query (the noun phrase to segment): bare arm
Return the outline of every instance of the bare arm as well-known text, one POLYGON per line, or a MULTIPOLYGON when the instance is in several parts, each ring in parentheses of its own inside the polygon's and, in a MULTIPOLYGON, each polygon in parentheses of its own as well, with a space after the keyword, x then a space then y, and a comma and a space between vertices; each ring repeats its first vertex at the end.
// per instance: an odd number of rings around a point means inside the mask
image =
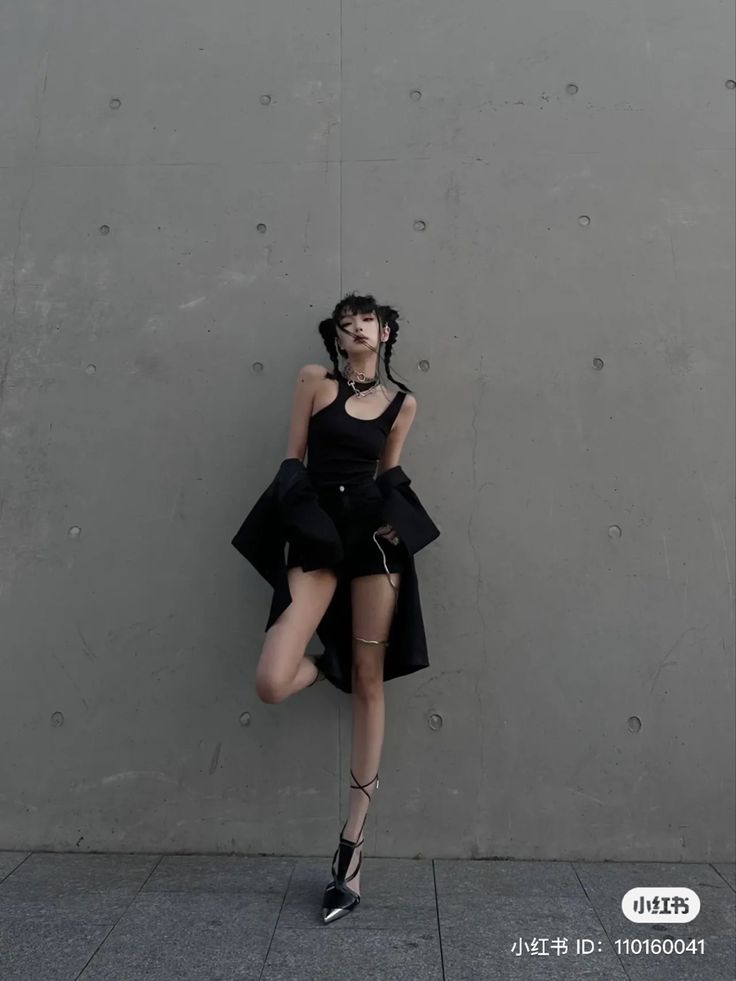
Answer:
POLYGON ((315 391, 319 380, 325 376, 325 370, 321 365, 309 364, 302 367, 298 373, 293 396, 292 407, 286 453, 286 458, 295 458, 303 462, 306 453, 309 422, 311 416, 315 391))
POLYGON ((395 422, 386 440, 383 451, 380 457, 376 476, 399 464, 400 455, 409 430, 415 418, 417 407, 416 397, 408 392, 404 400, 395 422))

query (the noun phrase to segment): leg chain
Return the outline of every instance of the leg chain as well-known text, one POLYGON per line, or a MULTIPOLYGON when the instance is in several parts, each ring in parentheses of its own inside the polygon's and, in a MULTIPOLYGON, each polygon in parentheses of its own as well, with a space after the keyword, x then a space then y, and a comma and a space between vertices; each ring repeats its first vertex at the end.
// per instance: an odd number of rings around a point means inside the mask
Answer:
POLYGON ((386 561, 386 557, 382 547, 381 546, 376 537, 377 532, 374 532, 372 537, 382 555, 384 566, 389 583, 394 591, 395 607, 398 603, 398 586, 392 582, 386 561))
MULTIPOLYGON (((374 532, 372 537, 382 554, 384 567, 386 572, 389 583, 394 591, 394 613, 398 602, 398 591, 399 587, 392 582, 386 561, 385 554, 381 546, 376 537, 376 532, 374 532)), ((387 645, 389 641, 387 640, 370 640, 358 637, 357 635, 353 634, 353 638, 366 643, 378 645, 387 645)))

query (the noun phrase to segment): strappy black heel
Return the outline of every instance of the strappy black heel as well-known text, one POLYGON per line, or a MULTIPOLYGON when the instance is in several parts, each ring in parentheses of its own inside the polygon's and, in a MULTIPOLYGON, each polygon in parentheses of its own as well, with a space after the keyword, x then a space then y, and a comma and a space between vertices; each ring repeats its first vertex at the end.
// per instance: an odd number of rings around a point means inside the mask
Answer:
MULTIPOLYGON (((322 918, 324 923, 332 922, 351 912, 360 903, 360 895, 347 885, 359 872, 363 856, 361 851, 357 866, 350 876, 345 877, 356 848, 364 844, 362 833, 367 817, 367 811, 356 842, 354 842, 342 836, 348 821, 344 824, 340 834, 339 843, 332 860, 332 880, 325 889, 322 905, 322 918), (337 871, 334 867, 337 858, 337 871)), ((371 802, 371 795, 364 789, 375 781, 376 790, 379 784, 378 773, 374 779, 363 785, 351 783, 351 787, 362 790, 371 802)), ((351 779, 356 779, 351 768, 351 779)))

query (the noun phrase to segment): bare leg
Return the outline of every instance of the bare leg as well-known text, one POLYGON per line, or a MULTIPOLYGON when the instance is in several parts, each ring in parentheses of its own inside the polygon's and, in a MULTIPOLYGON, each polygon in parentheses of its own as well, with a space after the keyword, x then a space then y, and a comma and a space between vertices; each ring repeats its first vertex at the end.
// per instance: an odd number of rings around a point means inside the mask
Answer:
POLYGON ((391 573, 392 578, 378 574, 355 577, 351 582, 353 640, 352 663, 352 731, 350 808, 333 861, 333 878, 326 888, 322 903, 322 919, 326 924, 351 912, 360 903, 360 878, 365 835, 364 829, 371 800, 379 783, 378 768, 383 747, 385 723, 385 706, 383 686, 384 665, 395 601, 394 593, 398 596, 399 573, 391 573))
MULTIPOLYGON (((353 710, 352 727, 351 767, 355 779, 350 782, 362 785, 366 792, 351 785, 349 818, 345 830, 345 837, 354 841, 358 840, 370 803, 368 795, 373 798, 384 741, 385 725, 385 703, 382 673, 383 657, 370 648, 367 655, 368 667, 372 677, 366 678, 367 670, 363 668, 363 679, 360 681, 360 667, 354 674, 352 705, 353 710)), ((358 865, 363 846, 355 850, 347 872, 348 877, 358 865)), ((360 895, 360 870, 348 885, 360 895)), ((365 649, 368 645, 355 642, 365 649)))
POLYGON ((334 572, 328 569, 311 570, 306 572, 299 566, 288 569, 288 580, 292 601, 268 630, 256 670, 256 692, 263 701, 276 703, 303 689, 313 681, 317 674, 317 668, 311 658, 305 656, 305 650, 329 605, 336 587, 337 578, 334 572))
MULTIPOLYGON (((376 786, 385 735, 385 703, 383 679, 384 663, 389 633, 396 602, 395 591, 384 574, 356 577, 351 584, 353 611, 353 690, 352 703, 353 711, 351 761, 352 775, 351 783, 362 785, 365 791, 355 787, 350 787, 350 811, 344 837, 354 841, 364 836, 361 832, 376 786)), ((358 866, 363 850, 362 846, 355 849, 347 873, 348 877, 358 866)), ((360 870, 348 885, 360 895, 360 870)), ((397 589, 401 578, 399 573, 391 573, 391 581, 397 589)))
POLYGON ((305 656, 299 661, 296 673, 285 691, 285 697, 289 697, 310 685, 316 680, 318 672, 317 666, 311 657, 305 656))

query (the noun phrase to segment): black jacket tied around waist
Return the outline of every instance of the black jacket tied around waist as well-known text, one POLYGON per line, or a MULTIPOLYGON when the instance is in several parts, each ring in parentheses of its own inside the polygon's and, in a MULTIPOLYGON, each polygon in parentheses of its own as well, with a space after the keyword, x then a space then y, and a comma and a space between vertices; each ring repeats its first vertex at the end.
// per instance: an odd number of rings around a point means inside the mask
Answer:
MULTIPOLYGON (((248 560, 274 590, 265 630, 267 631, 292 601, 286 567, 285 544, 297 541, 305 558, 303 565, 305 571, 338 565, 344 556, 342 542, 334 521, 320 503, 318 493, 304 464, 296 458, 285 458, 274 478, 255 503, 230 543, 248 560)), ((406 553, 406 563, 401 579, 396 610, 392 623, 384 663, 384 682, 430 666, 414 560, 414 555, 440 535, 440 531, 425 510, 401 466, 396 465, 374 478, 382 498, 377 526, 392 525, 406 553)), ((349 582, 340 576, 333 598, 317 628, 317 633, 325 649, 318 666, 336 687, 347 693, 352 692, 352 620, 349 582)))

